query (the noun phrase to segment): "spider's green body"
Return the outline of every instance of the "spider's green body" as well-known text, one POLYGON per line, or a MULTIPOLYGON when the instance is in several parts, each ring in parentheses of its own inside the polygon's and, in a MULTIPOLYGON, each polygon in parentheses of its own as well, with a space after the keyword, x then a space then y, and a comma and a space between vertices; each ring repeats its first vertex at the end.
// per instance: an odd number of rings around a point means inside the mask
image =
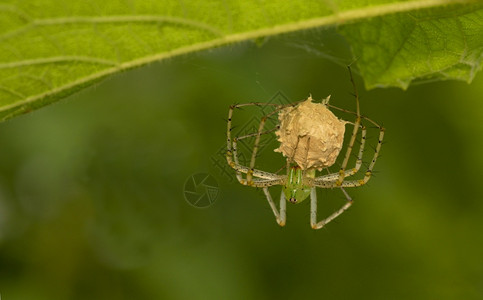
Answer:
POLYGON ((285 198, 289 200, 292 203, 299 203, 306 199, 310 195, 311 191, 311 187, 304 182, 304 172, 306 177, 313 178, 315 177, 315 170, 312 170, 305 172, 298 166, 294 166, 289 169, 286 183, 283 187, 283 193, 285 194, 285 198))

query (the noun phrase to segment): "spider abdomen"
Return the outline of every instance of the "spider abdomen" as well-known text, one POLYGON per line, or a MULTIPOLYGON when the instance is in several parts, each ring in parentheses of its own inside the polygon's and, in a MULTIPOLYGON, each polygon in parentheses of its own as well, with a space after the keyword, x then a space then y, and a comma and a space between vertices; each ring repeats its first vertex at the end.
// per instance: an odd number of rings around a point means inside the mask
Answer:
POLYGON ((281 110, 279 114, 280 128, 276 133, 281 146, 274 151, 280 152, 286 157, 291 159, 297 163, 302 169, 316 169, 320 170, 333 165, 342 147, 344 136, 346 121, 340 120, 329 110, 327 106, 330 96, 321 103, 313 103, 311 96, 305 101, 294 107, 288 107, 281 110))

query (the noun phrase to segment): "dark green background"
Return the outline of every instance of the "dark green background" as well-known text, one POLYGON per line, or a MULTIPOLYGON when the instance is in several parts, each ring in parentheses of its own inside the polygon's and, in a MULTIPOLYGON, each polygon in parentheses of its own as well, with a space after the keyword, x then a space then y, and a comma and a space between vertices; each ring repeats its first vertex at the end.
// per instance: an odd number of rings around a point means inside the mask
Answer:
MULTIPOLYGON (((352 90, 346 68, 325 57, 333 55, 348 63, 347 50, 339 40, 319 41, 320 32, 308 32, 254 43, 246 43, 173 59, 114 77, 58 103, 0 125, 0 293, 3 299, 304 299, 483 299, 483 101, 483 78, 480 73, 472 84, 448 81, 411 86, 408 91, 393 89, 365 91, 360 76, 355 78, 360 90, 362 112, 387 127, 386 143, 376 166, 376 175, 366 187, 347 190, 356 200, 352 208, 324 229, 315 232, 309 225, 309 202, 288 206, 288 223, 284 229, 278 226, 266 201, 259 191, 241 185, 222 174, 213 161, 225 143, 227 107, 234 102, 267 101, 279 91, 295 102, 311 94, 319 100, 331 93, 333 105, 351 108, 352 90), (204 209, 193 208, 183 199, 183 185, 191 175, 200 172, 212 173, 221 188, 215 205, 204 209)), ((340 191, 319 191, 319 208, 321 217, 343 203, 340 191)), ((261 166, 271 159, 268 151, 259 158, 261 166)))

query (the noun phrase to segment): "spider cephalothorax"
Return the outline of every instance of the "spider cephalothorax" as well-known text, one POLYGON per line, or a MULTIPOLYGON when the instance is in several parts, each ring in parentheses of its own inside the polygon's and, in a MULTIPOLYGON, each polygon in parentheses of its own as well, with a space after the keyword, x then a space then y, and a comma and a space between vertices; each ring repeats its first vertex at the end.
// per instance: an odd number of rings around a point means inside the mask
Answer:
POLYGON ((308 178, 315 178, 315 169, 308 172, 304 172, 299 166, 292 166, 289 171, 285 182, 282 188, 282 190, 285 195, 285 199, 287 199, 292 203, 299 203, 306 199, 310 194, 311 187, 305 179, 308 178))
POLYGON ((372 171, 380 151, 384 134, 384 128, 368 118, 360 115, 358 94, 349 68, 350 77, 355 91, 356 111, 352 112, 329 104, 330 96, 318 103, 313 103, 312 97, 289 105, 280 105, 268 103, 247 103, 230 106, 227 127, 227 152, 226 157, 229 165, 236 170, 236 177, 242 185, 262 187, 279 225, 284 226, 286 221, 286 202, 287 198, 291 203, 299 203, 310 196, 311 202, 311 214, 310 221, 312 228, 319 229, 337 217, 352 205, 352 200, 345 190, 344 187, 357 187, 366 184, 372 175, 372 171), (274 151, 281 152, 286 158, 287 175, 280 175, 255 169, 255 164, 261 136, 275 131, 281 145, 274 151), (272 106, 274 110, 262 118, 257 132, 238 137, 231 137, 233 111, 244 106, 272 106), (336 188, 341 190, 347 199, 347 203, 341 208, 322 221, 317 222, 317 188, 336 188), (358 174, 362 161, 366 137, 366 127, 362 124, 363 120, 369 122, 379 129, 379 136, 373 157, 364 174, 363 178, 355 180, 345 180, 349 177, 358 174), (343 146, 345 127, 347 123, 353 126, 352 133, 340 169, 336 172, 316 177, 316 172, 329 167, 334 164, 343 146), (238 162, 237 145, 238 141, 249 138, 255 138, 249 166, 243 166, 238 162), (275 205, 267 188, 275 185, 282 185, 279 210, 275 205), (355 165, 351 168, 347 167, 355 142, 359 136, 360 143, 355 165), (266 120, 277 113, 280 123, 276 128, 264 131, 266 120), (339 119, 331 112, 330 108, 355 116, 354 122, 339 119))

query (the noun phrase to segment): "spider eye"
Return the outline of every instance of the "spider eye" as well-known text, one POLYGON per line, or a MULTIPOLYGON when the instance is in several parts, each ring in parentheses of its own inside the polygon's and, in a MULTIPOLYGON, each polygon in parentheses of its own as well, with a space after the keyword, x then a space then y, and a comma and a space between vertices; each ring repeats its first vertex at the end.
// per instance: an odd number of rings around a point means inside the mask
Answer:
POLYGON ((288 200, 292 203, 296 203, 297 201, 297 199, 293 197, 288 200))

